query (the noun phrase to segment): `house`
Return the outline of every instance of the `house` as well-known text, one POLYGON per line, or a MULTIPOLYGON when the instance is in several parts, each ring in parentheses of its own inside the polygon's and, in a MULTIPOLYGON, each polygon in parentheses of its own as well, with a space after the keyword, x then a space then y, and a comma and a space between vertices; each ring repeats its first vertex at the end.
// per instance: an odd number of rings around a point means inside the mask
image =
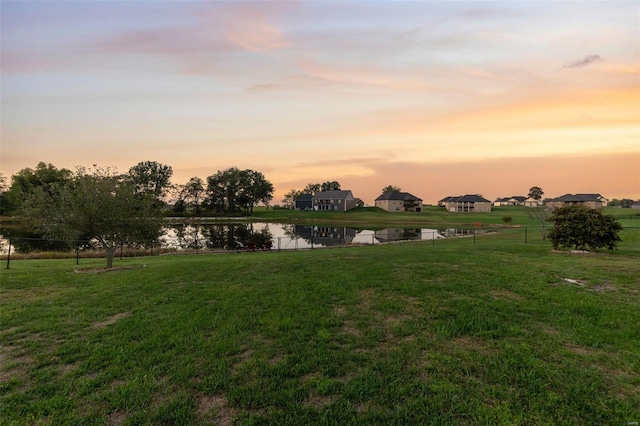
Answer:
POLYGON ((524 201, 523 205, 529 207, 539 207, 543 205, 543 202, 540 200, 534 199, 536 198, 529 197, 524 201))
POLYGON ((567 205, 577 204, 592 208, 600 208, 607 205, 608 200, 599 194, 565 194, 563 196, 546 201, 547 206, 553 209, 559 207, 567 205))
POLYGON ((519 206, 524 205, 524 204, 527 199, 527 197, 521 196, 513 196, 511 197, 499 198, 494 201, 493 205, 496 206, 519 206))
POLYGON ((312 197, 312 209, 318 211, 347 211, 359 206, 363 202, 359 199, 355 198, 350 190, 336 190, 332 191, 323 191, 316 194, 312 197))
POLYGON ((423 200, 407 192, 391 191, 393 192, 386 192, 380 195, 375 201, 375 206, 390 212, 421 212, 422 208, 422 202, 423 200))
POLYGON ((309 193, 306 193, 301 195, 294 200, 294 208, 297 210, 311 210, 313 205, 312 201, 313 195, 309 193))
POLYGON ((492 203, 488 200, 479 195, 475 195, 453 196, 447 197, 439 201, 438 205, 446 208, 450 212, 490 212, 492 203))

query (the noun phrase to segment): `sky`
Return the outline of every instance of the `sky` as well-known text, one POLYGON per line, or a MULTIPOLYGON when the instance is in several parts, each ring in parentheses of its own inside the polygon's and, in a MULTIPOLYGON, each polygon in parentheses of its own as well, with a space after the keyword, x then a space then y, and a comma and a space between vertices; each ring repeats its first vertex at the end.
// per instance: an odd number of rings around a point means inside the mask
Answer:
POLYGON ((370 206, 386 185, 394 185, 432 204, 449 195, 480 194, 489 199, 527 194, 532 185, 541 187, 548 198, 570 193, 599 193, 606 197, 640 199, 640 3, 636 1, 220 1, 0 1, 1 35, 0 171, 6 178, 41 161, 66 169, 95 164, 125 172, 140 161, 155 161, 172 166, 174 183, 185 183, 192 177, 205 178, 229 167, 261 171, 275 187, 273 204, 279 204, 287 191, 335 179, 370 206))

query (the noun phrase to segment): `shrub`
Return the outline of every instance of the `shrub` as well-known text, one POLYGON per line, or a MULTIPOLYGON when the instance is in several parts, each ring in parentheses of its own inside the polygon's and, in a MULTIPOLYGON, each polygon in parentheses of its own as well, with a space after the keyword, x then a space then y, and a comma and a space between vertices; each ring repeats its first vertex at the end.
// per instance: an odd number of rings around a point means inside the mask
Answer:
POLYGON ((512 217, 510 216, 504 216, 502 219, 504 223, 510 223, 512 221, 512 217))
POLYGON ((618 234, 622 229, 621 225, 612 215, 605 215, 599 210, 590 208, 580 205, 567 205, 554 210, 548 219, 555 224, 549 233, 554 249, 572 247, 576 249, 596 249, 605 247, 612 251, 621 240, 618 234))

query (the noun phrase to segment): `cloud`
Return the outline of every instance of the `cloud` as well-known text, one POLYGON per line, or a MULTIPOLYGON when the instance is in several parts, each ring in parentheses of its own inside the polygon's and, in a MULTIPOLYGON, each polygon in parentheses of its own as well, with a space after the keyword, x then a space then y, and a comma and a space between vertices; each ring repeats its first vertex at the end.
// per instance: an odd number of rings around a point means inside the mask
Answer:
POLYGON ((570 68, 581 68, 593 64, 591 63, 599 62, 603 60, 600 55, 588 55, 581 59, 575 60, 564 65, 561 69, 570 68))

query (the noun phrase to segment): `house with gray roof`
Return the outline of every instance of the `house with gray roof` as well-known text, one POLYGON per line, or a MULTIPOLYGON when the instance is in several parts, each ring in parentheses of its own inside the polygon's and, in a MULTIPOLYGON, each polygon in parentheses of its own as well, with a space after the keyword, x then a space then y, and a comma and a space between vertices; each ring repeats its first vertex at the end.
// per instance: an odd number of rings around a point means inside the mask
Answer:
POLYGON ((443 199, 438 202, 438 205, 446 208, 450 212, 490 212, 491 208, 492 202, 477 194, 469 194, 462 196, 450 196, 443 199))
POLYGON ((294 208, 297 210, 311 210, 313 205, 312 202, 313 197, 312 194, 308 193, 304 193, 297 197, 294 201, 294 208))
POLYGON ((422 208, 422 202, 423 200, 407 192, 393 191, 389 192, 385 192, 375 199, 375 206, 390 212, 421 212, 422 208))
POLYGON ((510 197, 505 197, 496 199, 493 204, 495 206, 519 206, 524 205, 524 204, 527 199, 527 197, 521 196, 512 196, 510 197))
POLYGON ((316 194, 312 197, 312 202, 313 210, 318 211, 348 211, 363 204, 360 199, 354 197, 350 190, 335 190, 333 191, 323 191, 316 194))
POLYGON ((568 205, 583 205, 592 208, 600 208, 607 205, 608 200, 599 194, 566 194, 559 197, 546 201, 546 205, 552 209, 568 205))

